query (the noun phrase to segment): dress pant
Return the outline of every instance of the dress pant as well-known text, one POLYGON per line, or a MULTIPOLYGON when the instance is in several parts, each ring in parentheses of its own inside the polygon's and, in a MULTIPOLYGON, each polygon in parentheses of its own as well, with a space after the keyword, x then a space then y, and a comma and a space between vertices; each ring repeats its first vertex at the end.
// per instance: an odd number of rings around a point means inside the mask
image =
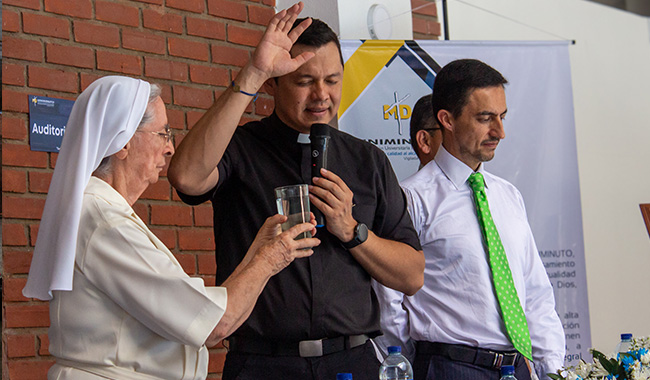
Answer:
POLYGON ((352 373, 354 380, 377 380, 378 378, 380 364, 376 356, 374 347, 369 339, 365 344, 351 349, 341 351, 320 357, 304 358, 296 356, 280 356, 258 355, 236 352, 229 352, 226 357, 223 375, 223 380, 306 380, 310 379, 317 380, 336 380, 336 374, 345 372, 352 373))
MULTIPOLYGON (((421 354, 416 352, 415 360, 413 364, 414 376, 414 380, 500 380, 500 369, 496 368, 488 368, 464 362, 454 361, 444 356, 439 355, 421 354)), ((525 360, 519 360, 515 368, 515 377, 519 380, 531 380, 530 373, 525 360)))

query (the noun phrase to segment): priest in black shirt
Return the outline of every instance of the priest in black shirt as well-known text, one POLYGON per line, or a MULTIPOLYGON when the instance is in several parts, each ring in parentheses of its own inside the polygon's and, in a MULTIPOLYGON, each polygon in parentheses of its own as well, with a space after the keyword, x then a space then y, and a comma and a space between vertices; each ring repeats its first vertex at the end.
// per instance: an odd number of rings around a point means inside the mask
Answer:
POLYGON ((213 204, 218 284, 227 278, 244 256, 258 229, 267 217, 277 213, 273 188, 280 186, 314 182, 310 189, 310 202, 325 215, 326 224, 317 231, 321 244, 311 257, 295 261, 267 284, 248 320, 227 341, 228 350, 223 379, 335 379, 338 372, 352 372, 354 380, 377 379, 379 366, 370 338, 380 334, 378 303, 371 286, 371 279, 412 296, 423 284, 424 258, 406 208, 405 199, 386 155, 373 145, 330 127, 329 167, 312 180, 309 135, 311 124, 328 123, 336 117, 341 96, 343 63, 337 36, 324 22, 310 19, 295 21, 303 6, 299 3, 273 17, 253 55, 230 86, 184 138, 170 164, 168 177, 185 202, 195 204, 210 200, 213 204), (250 101, 262 86, 274 97, 275 111, 270 117, 236 127, 250 101))

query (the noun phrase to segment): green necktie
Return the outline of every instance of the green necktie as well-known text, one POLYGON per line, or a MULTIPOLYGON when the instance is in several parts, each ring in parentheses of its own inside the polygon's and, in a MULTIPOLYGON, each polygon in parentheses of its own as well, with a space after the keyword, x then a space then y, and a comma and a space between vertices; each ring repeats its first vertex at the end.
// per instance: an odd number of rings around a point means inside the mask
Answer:
POLYGON ((516 291, 506 255, 498 232, 491 216, 484 186, 484 180, 481 173, 476 172, 469 176, 468 182, 473 190, 477 211, 478 218, 488 251, 489 263, 492 271, 494 288, 498 299, 508 335, 516 350, 532 361, 532 353, 531 342, 526 318, 516 291))

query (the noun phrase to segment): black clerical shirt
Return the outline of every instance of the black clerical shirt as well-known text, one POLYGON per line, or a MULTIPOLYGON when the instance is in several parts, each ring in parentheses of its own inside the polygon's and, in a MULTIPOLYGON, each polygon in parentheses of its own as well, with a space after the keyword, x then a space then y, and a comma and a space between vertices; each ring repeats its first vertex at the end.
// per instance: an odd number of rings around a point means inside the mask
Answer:
MULTIPOLYGON (((233 335, 242 337, 295 341, 361 334, 376 335, 379 331, 379 307, 367 272, 326 228, 318 228, 317 236, 322 242, 310 257, 297 259, 268 282, 249 318, 233 335)), ((289 127, 274 114, 267 118, 238 127, 219 165, 219 184, 205 195, 195 197, 179 194, 186 203, 197 204, 210 199, 213 205, 217 268, 217 284, 221 284, 233 271, 240 262, 266 218, 277 213, 274 192, 275 187, 304 183, 311 184, 309 145, 297 143, 299 132, 289 127)), ((352 215, 359 222, 364 222, 377 236, 403 242, 420 251, 419 241, 409 217, 404 196, 385 154, 374 145, 332 128, 328 159, 328 169, 342 178, 354 194, 352 215)))

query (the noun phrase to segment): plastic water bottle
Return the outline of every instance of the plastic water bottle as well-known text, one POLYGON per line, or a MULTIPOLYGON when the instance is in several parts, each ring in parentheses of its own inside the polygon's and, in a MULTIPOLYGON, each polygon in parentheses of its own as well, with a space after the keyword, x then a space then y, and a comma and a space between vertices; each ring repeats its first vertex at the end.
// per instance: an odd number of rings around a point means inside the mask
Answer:
POLYGON ((514 376, 515 372, 515 367, 511 365, 505 365, 501 366, 501 376, 500 380, 516 380, 516 377, 514 376))
POLYGON ((410 363, 401 353, 401 346, 388 346, 388 352, 389 354, 382 363, 380 368, 379 375, 379 380, 413 380, 413 371, 410 363))
POLYGON ((617 359, 619 359, 620 353, 626 353, 631 349, 632 341, 632 336, 634 336, 630 333, 624 333, 619 336, 621 336, 621 340, 617 345, 615 350, 616 356, 617 354, 617 359))
POLYGON ((336 377, 336 380, 353 380, 352 374, 350 373, 338 373, 336 377))

